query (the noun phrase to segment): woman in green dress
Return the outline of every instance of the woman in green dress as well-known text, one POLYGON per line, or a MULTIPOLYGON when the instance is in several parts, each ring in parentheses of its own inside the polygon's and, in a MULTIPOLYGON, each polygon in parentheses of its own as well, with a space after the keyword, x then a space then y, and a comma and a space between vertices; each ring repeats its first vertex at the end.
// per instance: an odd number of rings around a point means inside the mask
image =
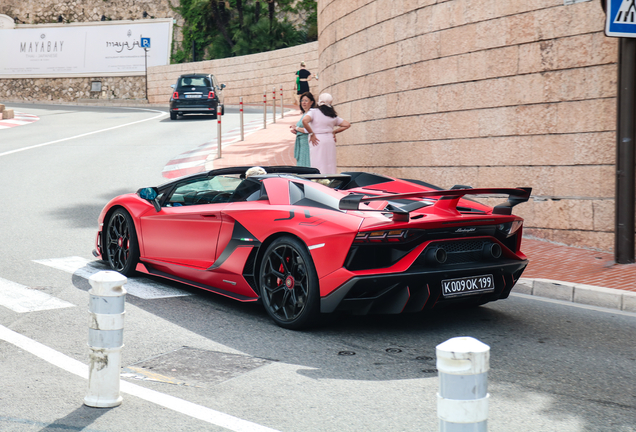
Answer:
POLYGON ((297 161, 297 166, 303 166, 307 167, 311 166, 309 152, 309 144, 308 139, 309 135, 306 131, 303 125, 302 120, 304 116, 311 108, 315 108, 316 104, 314 96, 309 92, 304 92, 300 98, 300 108, 302 115, 300 119, 295 126, 291 125, 291 132, 296 135, 296 138, 294 152, 294 156, 297 161))

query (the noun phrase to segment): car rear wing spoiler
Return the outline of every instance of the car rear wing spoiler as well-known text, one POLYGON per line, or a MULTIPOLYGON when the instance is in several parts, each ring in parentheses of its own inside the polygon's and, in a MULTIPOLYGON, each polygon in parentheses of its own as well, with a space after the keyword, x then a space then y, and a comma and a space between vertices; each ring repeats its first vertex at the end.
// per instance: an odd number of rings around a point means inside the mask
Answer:
MULTIPOLYGON (((360 210, 360 203, 365 203, 373 201, 389 201, 403 199, 435 197, 439 197, 435 205, 438 208, 457 213, 457 204, 460 198, 466 195, 508 195, 508 200, 504 203, 498 205, 493 208, 492 214, 508 215, 512 214, 512 207, 529 200, 532 188, 523 187, 521 188, 462 188, 447 190, 438 190, 396 194, 371 195, 357 194, 354 193, 342 198, 339 203, 339 209, 344 210, 360 210)), ((409 212, 421 207, 420 205, 409 209, 405 208, 397 208, 393 210, 377 210, 384 212, 390 212, 394 214, 394 221, 409 221, 409 212)))

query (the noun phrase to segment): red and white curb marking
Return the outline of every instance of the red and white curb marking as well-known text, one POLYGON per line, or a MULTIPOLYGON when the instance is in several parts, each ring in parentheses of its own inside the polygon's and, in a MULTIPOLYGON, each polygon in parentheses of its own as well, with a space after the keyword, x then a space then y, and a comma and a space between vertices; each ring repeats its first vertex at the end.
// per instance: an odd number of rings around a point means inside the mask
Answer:
POLYGON ((40 118, 34 115, 16 112, 13 119, 0 119, 0 129, 5 129, 23 125, 29 124, 40 120, 40 118))
MULTIPOLYGON (((203 144, 189 151, 180 154, 169 161, 162 171, 162 176, 169 179, 172 179, 195 173, 204 172, 207 158, 212 154, 216 154, 217 150, 217 139, 203 144)), ((223 147, 232 143, 237 142, 240 138, 240 128, 235 128, 223 134, 221 138, 223 147)), ((244 125, 244 135, 252 133, 263 128, 263 120, 254 120, 244 125)))

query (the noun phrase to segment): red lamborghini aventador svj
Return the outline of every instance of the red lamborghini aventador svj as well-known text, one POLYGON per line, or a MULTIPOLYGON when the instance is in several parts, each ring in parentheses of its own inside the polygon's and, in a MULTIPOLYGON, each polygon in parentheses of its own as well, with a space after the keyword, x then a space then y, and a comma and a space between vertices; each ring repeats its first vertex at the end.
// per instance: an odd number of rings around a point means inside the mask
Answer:
POLYGON ((312 325, 321 313, 348 311, 359 314, 376 313, 392 314, 421 311, 443 305, 479 305, 507 297, 529 262, 520 250, 523 220, 511 213, 514 205, 528 201, 530 188, 480 189, 460 185, 446 191, 418 180, 399 179, 363 172, 349 172, 338 175, 321 175, 315 168, 264 167, 266 174, 245 177, 248 166, 220 169, 180 178, 158 187, 148 187, 112 199, 101 212, 94 255, 108 263, 112 269, 128 276, 136 272, 159 276, 246 302, 261 301, 271 318, 282 327, 296 329, 312 325), (502 196, 502 204, 492 207, 475 202, 475 195, 502 196))

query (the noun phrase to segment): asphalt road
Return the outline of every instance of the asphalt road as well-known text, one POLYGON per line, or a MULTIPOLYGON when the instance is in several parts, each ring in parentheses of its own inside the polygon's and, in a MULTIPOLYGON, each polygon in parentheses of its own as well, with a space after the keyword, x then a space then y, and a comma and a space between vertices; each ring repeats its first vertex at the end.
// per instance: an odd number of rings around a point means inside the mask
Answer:
MULTIPOLYGON (((0 186, 3 193, 0 228, 0 290, 9 291, 13 283, 67 302, 69 307, 21 313, 0 305, 0 431, 190 431, 259 430, 259 426, 284 431, 437 431, 435 346, 454 336, 472 336, 491 346, 489 431, 636 431, 636 314, 514 295, 509 299, 473 309, 443 310, 427 315, 360 317, 337 316, 310 332, 293 332, 276 327, 258 305, 242 304, 181 285, 136 278, 137 283, 177 289, 181 296, 150 299, 127 295, 122 372, 123 405, 106 410, 83 406, 87 380, 53 362, 54 357, 45 347, 62 354, 62 366, 88 362, 87 329, 88 282, 81 272, 69 273, 36 261, 75 258, 91 261, 98 212, 112 196, 163 182, 160 171, 173 156, 216 138, 215 120, 200 119, 172 122, 158 110, 25 105, 15 108, 41 117, 39 122, 0 131, 0 186), (20 345, 20 336, 44 345, 20 345)), ((224 122, 238 124, 237 112, 227 111, 224 122)))

